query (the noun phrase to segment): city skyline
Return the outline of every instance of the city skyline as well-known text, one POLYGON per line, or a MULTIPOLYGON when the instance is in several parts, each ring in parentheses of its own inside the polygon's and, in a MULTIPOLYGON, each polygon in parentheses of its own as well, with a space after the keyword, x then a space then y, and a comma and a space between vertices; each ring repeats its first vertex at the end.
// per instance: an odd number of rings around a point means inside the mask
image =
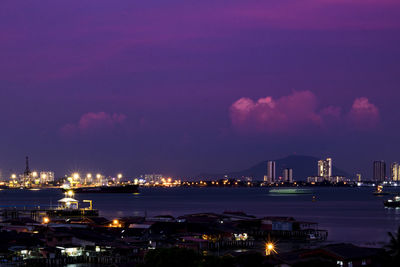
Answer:
MULTIPOLYGON (((265 173, 261 176, 237 174, 246 170, 236 172, 231 170, 224 173, 214 174, 201 173, 191 176, 175 175, 171 175, 167 173, 160 174, 155 171, 151 171, 140 173, 123 173, 119 171, 112 173, 102 172, 99 168, 93 169, 74 169, 67 172, 57 174, 50 168, 42 169, 34 167, 31 170, 28 156, 25 157, 25 169, 14 170, 4 171, 0 168, 0 180, 7 181, 17 179, 23 179, 28 176, 32 178, 42 179, 47 180, 50 176, 52 181, 78 175, 90 179, 94 176, 108 178, 115 177, 129 179, 157 175, 161 177, 168 177, 196 179, 206 178, 210 175, 212 177, 221 176, 218 178, 251 178, 260 181, 268 182, 289 181, 293 181, 293 165, 301 164, 301 160, 297 164, 295 159, 293 164, 284 163, 283 167, 277 170, 276 161, 299 157, 312 158, 313 157, 302 155, 290 155, 284 158, 265 161, 265 173), (281 172, 281 175, 277 174, 277 172, 281 172)), ((392 162, 387 166, 385 160, 374 160, 372 163, 372 169, 368 174, 363 176, 360 172, 349 173, 339 167, 337 169, 341 174, 334 173, 333 168, 332 158, 320 159, 314 157, 317 169, 315 172, 310 169, 306 176, 302 176, 296 177, 298 181, 312 180, 318 177, 325 180, 331 180, 331 178, 345 178, 350 181, 361 181, 361 175, 363 177, 362 181, 399 181, 400 165, 396 162, 392 162)), ((256 168, 262 162, 250 168, 256 168)))
POLYGON ((189 176, 205 172, 218 172, 245 168, 260 161, 279 158, 292 154, 311 155, 321 158, 327 155, 335 159, 335 164, 352 173, 360 172, 365 178, 371 174, 371 161, 384 158, 387 163, 399 161, 397 136, 399 111, 393 108, 399 99, 400 23, 397 17, 398 1, 322 1, 308 0, 303 5, 293 1, 278 3, 267 1, 231 1, 229 5, 218 1, 204 1, 195 4, 180 0, 153 3, 123 0, 117 5, 109 1, 97 1, 95 5, 68 1, 29 1, 23 4, 5 0, 0 11, 0 56, 0 122, 2 133, 0 141, 0 168, 5 172, 21 169, 21 159, 27 154, 38 169, 51 169, 58 173, 68 173, 77 169, 90 169, 104 173, 139 173, 155 172, 189 176))

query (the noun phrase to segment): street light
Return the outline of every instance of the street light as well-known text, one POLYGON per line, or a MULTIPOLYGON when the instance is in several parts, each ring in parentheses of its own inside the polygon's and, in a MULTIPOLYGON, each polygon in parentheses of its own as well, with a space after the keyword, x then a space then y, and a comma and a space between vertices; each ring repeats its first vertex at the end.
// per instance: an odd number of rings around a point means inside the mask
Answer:
POLYGON ((67 196, 71 198, 74 196, 74 191, 72 190, 70 190, 66 192, 67 196))
POLYGON ((265 245, 265 252, 266 256, 268 256, 274 253, 278 253, 277 252, 275 249, 275 244, 272 242, 267 242, 265 245))

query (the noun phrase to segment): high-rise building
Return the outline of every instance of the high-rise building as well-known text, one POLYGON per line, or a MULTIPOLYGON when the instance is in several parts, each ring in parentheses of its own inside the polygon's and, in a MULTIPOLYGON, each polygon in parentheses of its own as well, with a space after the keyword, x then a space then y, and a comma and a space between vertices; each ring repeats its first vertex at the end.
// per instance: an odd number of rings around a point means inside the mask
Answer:
POLYGON ((391 165, 391 180, 394 181, 399 181, 400 175, 400 166, 397 162, 393 162, 391 165))
POLYGON ((319 177, 323 177, 328 180, 329 180, 330 177, 332 177, 332 159, 330 158, 325 159, 327 160, 319 160, 318 163, 318 175, 319 177))
POLYGON ((283 181, 288 182, 293 182, 293 170, 290 168, 285 168, 283 171, 283 181))
POLYGON ((379 182, 384 181, 386 177, 386 163, 382 160, 380 161, 374 161, 373 164, 373 180, 379 182))
POLYGON ((357 173, 356 176, 356 180, 357 182, 361 182, 362 181, 362 177, 360 173, 357 173))
POLYGON ((267 176, 269 182, 275 182, 276 180, 276 165, 275 161, 268 161, 267 166, 267 174, 268 178, 267 176))

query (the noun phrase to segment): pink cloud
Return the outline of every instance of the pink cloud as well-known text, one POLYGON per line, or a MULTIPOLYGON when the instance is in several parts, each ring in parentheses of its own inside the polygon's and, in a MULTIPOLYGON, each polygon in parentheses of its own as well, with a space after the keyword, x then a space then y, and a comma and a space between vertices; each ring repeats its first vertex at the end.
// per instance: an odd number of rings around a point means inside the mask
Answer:
POLYGON ((351 121, 353 125, 352 129, 370 129, 377 125, 379 118, 379 113, 377 107, 369 102, 367 98, 357 98, 348 114, 342 115, 342 108, 335 106, 330 106, 319 109, 316 96, 310 91, 295 91, 292 94, 275 99, 270 96, 253 101, 252 99, 244 97, 239 99, 232 104, 230 108, 230 116, 233 127, 239 132, 244 133, 257 133, 276 134, 285 133, 285 134, 306 132, 322 130, 329 130, 335 127, 343 128, 347 118, 351 121))
POLYGON ((352 107, 348 115, 349 122, 350 122, 352 127, 358 129, 363 130, 370 129, 376 127, 379 121, 379 111, 377 107, 373 104, 369 102, 368 98, 364 97, 361 97, 354 100, 352 107))
POLYGON ((293 92, 291 95, 282 97, 276 100, 271 97, 260 98, 256 102, 248 98, 242 98, 233 103, 230 109, 230 115, 233 126, 240 131, 253 131, 269 133, 276 133, 287 132, 293 130, 297 130, 301 128, 319 126, 321 125, 321 116, 316 112, 317 104, 315 95, 309 91, 301 91, 299 92, 293 92))
POLYGON ((63 126, 60 130, 61 134, 65 136, 80 135, 84 135, 92 133, 95 133, 113 130, 114 129, 125 122, 126 118, 126 115, 120 114, 115 113, 111 114, 104 112, 90 112, 81 116, 80 120, 75 124, 67 124, 63 126))

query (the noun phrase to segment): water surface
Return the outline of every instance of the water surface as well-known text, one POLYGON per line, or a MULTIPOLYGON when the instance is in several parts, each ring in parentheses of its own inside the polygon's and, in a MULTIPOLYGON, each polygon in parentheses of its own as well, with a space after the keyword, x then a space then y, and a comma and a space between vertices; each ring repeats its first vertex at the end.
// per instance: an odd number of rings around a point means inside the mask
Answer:
MULTIPOLYGON (((350 242, 369 245, 380 244, 388 240, 387 231, 395 231, 400 224, 400 209, 389 209, 383 207, 383 200, 391 196, 379 197, 372 195, 374 189, 366 187, 354 188, 312 187, 313 194, 286 195, 269 194, 268 188, 192 188, 178 187, 176 188, 140 188, 140 194, 84 194, 75 196, 80 200, 89 199, 93 200, 94 207, 100 210, 100 215, 111 218, 133 215, 149 215, 170 214, 174 216, 197 212, 207 212, 240 211, 259 216, 292 216, 299 220, 318 222, 321 228, 329 231, 329 241, 336 242, 350 242), (312 202, 312 196, 316 197, 317 201, 312 202)), ((58 199, 63 197, 62 191, 54 189, 47 189, 36 191, 15 189, 17 190, 0 190, 0 206, 56 205, 58 199)), ((396 188, 390 188, 389 191, 395 192, 400 190, 396 188)))

